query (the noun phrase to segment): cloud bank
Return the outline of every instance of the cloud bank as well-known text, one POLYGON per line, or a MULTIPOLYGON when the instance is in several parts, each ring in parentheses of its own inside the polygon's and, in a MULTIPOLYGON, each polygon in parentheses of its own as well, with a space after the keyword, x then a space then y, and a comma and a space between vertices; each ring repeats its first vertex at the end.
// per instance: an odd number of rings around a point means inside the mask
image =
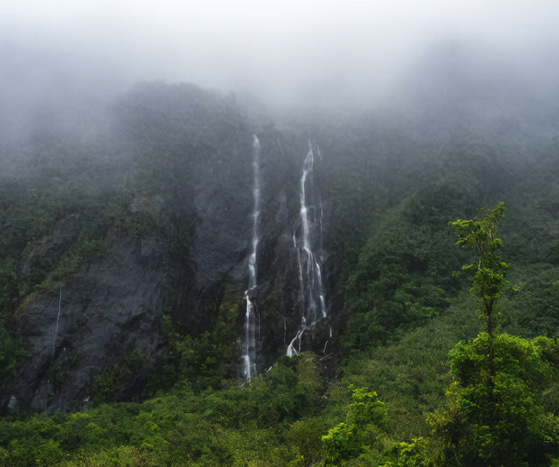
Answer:
POLYGON ((201 86, 244 93, 251 92, 273 103, 293 103, 301 100, 343 102, 373 101, 384 94, 432 44, 451 39, 461 41, 465 46, 491 52, 516 67, 544 81, 555 69, 553 51, 558 43, 559 5, 556 1, 471 0, 467 2, 443 0, 349 1, 189 1, 67 1, 57 0, 35 1, 3 1, 0 16, 0 46, 35 52, 37 63, 56 63, 57 69, 74 73, 82 82, 96 82, 100 89, 139 80, 163 80, 171 82, 192 82, 201 86))

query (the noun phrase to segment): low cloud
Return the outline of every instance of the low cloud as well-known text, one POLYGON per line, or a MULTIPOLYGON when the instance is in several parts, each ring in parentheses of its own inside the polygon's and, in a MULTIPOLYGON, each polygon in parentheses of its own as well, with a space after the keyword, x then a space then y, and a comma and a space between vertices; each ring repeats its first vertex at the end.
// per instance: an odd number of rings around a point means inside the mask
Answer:
POLYGON ((555 1, 486 1, 452 2, 440 0, 418 1, 300 1, 264 2, 248 1, 226 2, 213 0, 201 2, 147 1, 10 1, 3 3, 0 21, 0 43, 24 51, 33 50, 37 59, 54 64, 53 69, 74 74, 76 80, 104 89, 116 89, 138 80, 163 80, 173 82, 192 82, 203 87, 243 93, 249 92, 275 104, 375 102, 384 97, 432 45, 452 39, 503 58, 514 68, 543 82, 550 82, 549 74, 555 72, 555 58, 548 55, 558 42, 559 6, 555 1))

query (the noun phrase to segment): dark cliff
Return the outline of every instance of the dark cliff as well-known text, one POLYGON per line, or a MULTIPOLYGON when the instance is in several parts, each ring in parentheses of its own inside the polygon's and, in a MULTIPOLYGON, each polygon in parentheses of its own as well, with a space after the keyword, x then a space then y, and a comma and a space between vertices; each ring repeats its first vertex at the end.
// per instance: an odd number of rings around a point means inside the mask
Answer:
MULTIPOLYGON (((229 333, 237 348, 227 376, 239 376, 244 314, 243 291, 247 288, 252 218, 252 133, 258 133, 262 148, 262 206, 257 289, 252 292, 259 319, 256 366, 261 373, 283 354, 301 324, 297 255, 292 236, 300 227, 300 177, 307 144, 304 139, 286 137, 272 127, 256 128, 231 99, 201 91, 193 86, 140 85, 119 100, 111 111, 111 126, 103 136, 105 145, 95 157, 106 161, 111 153, 106 175, 100 175, 111 188, 95 194, 99 215, 81 212, 71 205, 55 213, 55 218, 65 214, 40 236, 28 243, 18 269, 31 285, 9 324, 13 335, 26 346, 26 355, 2 389, 2 407, 11 409, 68 410, 79 408, 98 393, 107 373, 120 368, 131 353, 140 357, 129 377, 118 381, 118 398, 139 397, 147 384, 157 388, 158 370, 170 353, 168 332, 160 320, 168 315, 184 334, 195 337, 207 330, 223 300, 232 300, 238 317, 229 333), (76 256, 85 246, 94 245, 84 254, 76 256)), ((329 332, 326 325, 320 325, 317 334, 308 329, 302 346, 322 351, 329 332)), ((324 251, 318 241, 318 228, 326 230, 316 215, 311 226, 323 259, 324 251)), ((318 174, 312 198, 320 201, 320 183, 318 174)), ((45 163, 56 169, 55 157, 45 163)), ((66 182, 75 175, 67 169, 66 182)))

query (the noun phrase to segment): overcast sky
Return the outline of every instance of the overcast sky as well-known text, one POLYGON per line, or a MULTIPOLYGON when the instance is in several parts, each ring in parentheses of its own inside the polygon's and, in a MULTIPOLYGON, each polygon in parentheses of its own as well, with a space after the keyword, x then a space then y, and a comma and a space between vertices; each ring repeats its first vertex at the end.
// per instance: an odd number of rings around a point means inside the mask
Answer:
POLYGON ((453 0, 283 1, 236 1, 198 0, 184 1, 0 0, 0 42, 38 51, 46 56, 58 57, 74 69, 91 76, 106 73, 120 76, 126 80, 155 80, 194 82, 203 87, 260 93, 278 101, 289 100, 322 92, 351 96, 361 93, 373 94, 385 88, 432 44, 449 39, 459 40, 523 63, 537 63, 549 53, 557 52, 559 25, 559 0, 453 0))

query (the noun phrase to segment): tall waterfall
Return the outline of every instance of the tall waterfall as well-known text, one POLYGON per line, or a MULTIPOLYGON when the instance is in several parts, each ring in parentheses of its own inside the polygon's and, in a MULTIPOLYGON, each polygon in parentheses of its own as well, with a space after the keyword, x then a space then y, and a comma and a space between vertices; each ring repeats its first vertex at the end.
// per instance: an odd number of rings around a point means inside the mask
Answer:
POLYGON ((307 184, 312 185, 315 152, 320 158, 320 151, 309 142, 309 150, 304 161, 302 175, 300 181, 300 228, 296 230, 293 235, 293 244, 297 252, 298 266, 298 275, 300 287, 298 300, 301 322, 296 334, 287 347, 287 356, 293 356, 300 352, 302 336, 306 330, 327 316, 324 290, 320 265, 314 250, 316 241, 313 241, 312 233, 318 231, 320 239, 322 235, 322 205, 316 206, 314 204, 308 205, 307 194, 307 184), (299 231, 299 239, 297 235, 297 230, 299 231))
POLYGON ((244 377, 247 382, 256 374, 256 340, 257 330, 259 326, 255 305, 251 296, 255 291, 257 284, 257 266, 258 236, 258 231, 260 211, 260 180, 259 176, 260 164, 260 142, 256 135, 253 136, 253 200, 254 204, 252 218, 253 218, 252 233, 252 249, 248 264, 249 272, 248 288, 244 293, 246 302, 245 323, 245 333, 243 347, 243 373, 244 377))

